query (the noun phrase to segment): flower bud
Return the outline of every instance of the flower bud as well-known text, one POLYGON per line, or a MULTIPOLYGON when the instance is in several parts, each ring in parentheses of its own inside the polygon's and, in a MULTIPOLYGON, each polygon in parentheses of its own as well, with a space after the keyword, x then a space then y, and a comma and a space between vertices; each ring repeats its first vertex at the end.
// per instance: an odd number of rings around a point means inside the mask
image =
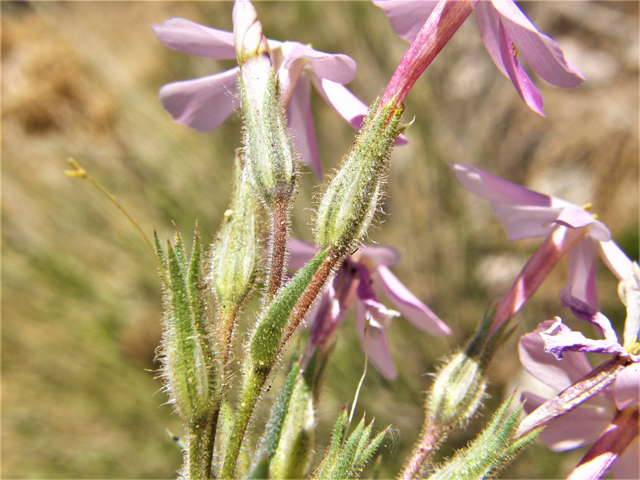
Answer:
POLYGON ((209 311, 206 305, 206 291, 201 280, 201 251, 197 231, 191 258, 187 260, 181 237, 176 232, 175 249, 169 245, 166 258, 157 241, 156 246, 159 259, 164 263, 168 273, 168 278, 163 290, 164 303, 166 308, 164 318, 165 328, 162 345, 163 376, 171 401, 185 423, 191 425, 200 423, 214 410, 219 399, 219 385, 221 371, 215 358, 213 341, 209 331, 210 320, 207 316, 209 311))
POLYGON ((290 203, 297 188, 297 182, 299 175, 299 157, 288 129, 286 115, 280 98, 275 71, 267 59, 259 58, 242 66, 239 81, 242 113, 244 121, 244 153, 248 163, 249 177, 258 196, 270 212, 277 201, 290 203))
POLYGON ((211 270, 208 279, 217 299, 219 308, 227 312, 235 311, 242 307, 254 284, 258 254, 258 229, 256 215, 258 207, 246 174, 242 169, 239 159, 237 159, 233 198, 229 209, 225 212, 223 222, 212 248, 211 270))
MULTIPOLYGON (((370 113, 366 120, 358 137, 350 152, 344 159, 341 167, 326 189, 319 206, 315 223, 315 242, 318 249, 333 247, 340 253, 345 254, 363 238, 378 208, 382 190, 388 169, 390 154, 396 139, 403 130, 399 125, 402 110, 384 106, 378 114, 370 113)), ((377 104, 373 104, 370 112, 377 112, 377 104)))
POLYGON ((267 40, 263 34, 261 23, 258 19, 256 11, 252 4, 249 0, 236 0, 233 9, 233 28, 234 42, 238 64, 242 66, 247 60, 264 55, 270 56, 270 51, 267 40))

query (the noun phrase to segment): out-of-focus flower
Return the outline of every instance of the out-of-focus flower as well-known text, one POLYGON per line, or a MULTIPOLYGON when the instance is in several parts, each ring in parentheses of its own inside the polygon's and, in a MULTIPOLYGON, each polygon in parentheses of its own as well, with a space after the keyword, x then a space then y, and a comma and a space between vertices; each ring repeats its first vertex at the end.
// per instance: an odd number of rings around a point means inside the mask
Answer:
POLYGON ((585 209, 555 197, 544 195, 507 181, 470 164, 456 164, 451 166, 457 178, 465 189, 489 201, 494 213, 506 231, 509 240, 513 241, 527 238, 550 236, 562 226, 572 230, 588 227, 588 234, 569 252, 569 283, 572 295, 597 309, 596 270, 596 257, 598 253, 609 268, 620 281, 631 274, 632 262, 612 240, 610 230, 585 209))
MULTIPOLYGON (((557 417, 550 422, 540 436, 541 441, 554 451, 567 451, 589 444, 596 443, 619 413, 628 408, 632 410, 638 408, 638 396, 640 389, 640 364, 634 362, 619 372, 613 385, 563 416, 557 417)), ((574 384, 593 371, 584 352, 609 353, 602 350, 598 340, 588 340, 580 333, 572 331, 560 322, 548 320, 539 325, 537 330, 522 337, 519 346, 521 362, 527 371, 537 379, 555 389, 562 391, 574 384), (561 360, 547 352, 558 351, 559 343, 564 343, 561 360)), ((612 468, 615 477, 622 479, 640 478, 639 465, 640 445, 637 436, 630 445, 622 445, 619 449, 609 447, 610 458, 601 460, 614 463, 612 468)), ((525 412, 531 413, 545 402, 545 399, 529 392, 524 392, 525 412)), ((625 425, 633 431, 634 425, 625 425)))
MULTIPOLYGON (((417 327, 434 336, 442 336, 450 334, 451 330, 426 306, 405 287, 389 269, 398 263, 400 254, 392 247, 364 247, 357 252, 346 258, 333 281, 328 287, 309 320, 312 329, 306 356, 310 355, 316 348, 326 346, 334 333, 347 317, 348 309, 355 303, 355 321, 357 331, 364 350, 365 338, 365 327, 368 319, 369 326, 366 332, 367 355, 376 368, 389 380, 395 379, 397 375, 385 335, 385 330, 391 326, 392 319, 402 314, 417 327), (378 300, 381 293, 385 294, 398 311, 388 309, 378 300)), ((290 268, 298 269, 313 257, 314 247, 310 244, 292 238, 290 268)))
MULTIPOLYGON (((532 110, 543 115, 543 102, 540 92, 522 67, 519 57, 523 58, 535 73, 551 84, 566 88, 571 88, 583 83, 585 79, 575 67, 565 60, 564 55, 558 44, 551 38, 539 32, 536 28, 512 0, 476 0, 468 2, 473 6, 481 38, 487 51, 500 71, 511 80, 519 95, 532 110)), ((421 33, 432 13, 440 16, 442 9, 441 4, 451 1, 455 3, 463 0, 443 0, 439 2, 427 0, 383 0, 372 2, 382 9, 388 18, 394 31, 402 38, 411 43, 420 33, 426 40, 437 36, 421 33)), ((460 10, 458 18, 445 18, 428 26, 431 30, 456 29, 467 18, 469 11, 460 10)))
MULTIPOLYGON (((638 441, 638 405, 640 398, 640 347, 638 340, 640 324, 640 268, 634 263, 629 276, 620 283, 619 291, 621 299, 628 309, 624 332, 624 346, 620 344, 609 320, 594 308, 571 295, 569 287, 561 292, 562 303, 571 310, 578 319, 591 323, 603 339, 592 340, 564 325, 559 318, 541 323, 536 331, 522 337, 519 346, 521 362, 528 372, 544 383, 561 391, 578 383, 592 371, 585 353, 613 354, 629 362, 618 372, 612 385, 565 415, 555 418, 547 426, 539 438, 554 451, 569 450, 590 443, 595 444, 580 463, 570 478, 601 478, 612 465, 616 478, 640 478, 640 445, 638 441)), ((526 400, 525 411, 531 413, 546 401, 542 398, 526 391, 523 395, 526 400)))
MULTIPOLYGON (((355 129, 359 129, 369 108, 343 86, 354 79, 357 71, 356 63, 346 55, 320 52, 296 42, 283 42, 268 40, 272 61, 278 73, 282 98, 287 110, 289 125, 293 132, 296 146, 304 163, 309 165, 320 179, 322 173, 311 112, 310 87, 312 83, 324 99, 355 129)), ((237 67, 221 73, 197 79, 170 83, 161 88, 159 94, 162 104, 176 122, 204 133, 214 130, 239 107, 236 82, 238 71, 237 67)), ((236 59, 233 33, 210 28, 181 18, 172 18, 159 25, 151 25, 155 35, 165 46, 183 53, 216 60, 229 60, 236 59)))

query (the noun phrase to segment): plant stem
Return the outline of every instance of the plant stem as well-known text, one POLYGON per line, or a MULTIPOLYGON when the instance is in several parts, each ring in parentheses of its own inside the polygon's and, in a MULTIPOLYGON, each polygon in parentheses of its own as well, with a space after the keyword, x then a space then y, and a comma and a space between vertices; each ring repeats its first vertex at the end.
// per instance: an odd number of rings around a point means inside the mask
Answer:
POLYGON ((265 305, 269 305, 280 289, 284 276, 286 265, 287 245, 289 233, 289 205, 287 201, 278 198, 275 202, 272 214, 271 234, 269 250, 269 257, 270 261, 269 274, 265 299, 265 305))
POLYGON ((448 427, 444 427, 433 422, 431 418, 427 416, 424 423, 418 440, 414 446, 411 454, 405 462, 398 478, 401 480, 410 480, 420 477, 420 473, 424 465, 428 458, 438 445, 444 440, 449 429, 448 427))
POLYGON ((186 469, 190 480, 210 479, 211 475, 212 458, 219 410, 218 406, 210 417, 202 422, 198 422, 189 426, 186 469))
MULTIPOLYGON (((288 324, 273 359, 263 363, 262 361, 257 362, 248 355, 245 360, 243 387, 236 415, 236 419, 230 439, 221 474, 222 478, 233 478, 235 471, 237 459, 250 421, 263 389, 272 372, 273 368, 292 335, 315 301, 341 259, 330 250, 318 267, 288 316, 288 324)), ((289 285, 295 287, 293 280, 289 285)), ((287 290, 280 294, 286 296, 287 290)))

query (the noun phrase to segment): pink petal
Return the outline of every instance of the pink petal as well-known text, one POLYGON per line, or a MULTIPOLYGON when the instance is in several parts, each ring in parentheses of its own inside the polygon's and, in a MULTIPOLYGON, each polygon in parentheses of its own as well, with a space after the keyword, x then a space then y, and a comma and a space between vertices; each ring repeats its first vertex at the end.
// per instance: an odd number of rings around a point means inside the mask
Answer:
POLYGON ((284 67, 285 69, 290 67, 296 59, 305 58, 309 60, 312 71, 319 78, 323 78, 341 84, 345 84, 350 82, 356 77, 357 71, 357 66, 355 61, 346 55, 342 54, 331 54, 318 51, 306 45, 301 44, 297 42, 284 42, 281 46, 282 52, 285 60, 284 67))
MULTIPOLYGON (((367 330, 366 339, 366 349, 368 358, 376 368, 387 380, 391 381, 397 379, 397 372, 394 366, 387 340, 383 329, 377 328, 370 325, 367 330)), ((355 318, 356 327, 361 343, 363 351, 365 350, 365 335, 366 313, 364 305, 357 299, 355 318)))
POLYGON ((361 255, 371 260, 374 266, 380 265, 390 267, 396 266, 400 259, 400 254, 396 248, 388 246, 381 246, 377 247, 373 246, 366 246, 359 250, 361 255))
POLYGON ((318 91, 325 100, 330 105, 355 129, 359 130, 368 112, 368 107, 350 92, 347 88, 340 84, 326 79, 313 78, 313 82, 318 91))
MULTIPOLYGON (((553 451, 560 452, 574 449, 594 442, 611 421, 613 414, 606 409, 597 407, 580 406, 566 415, 555 418, 549 422, 538 438, 553 451)), ((541 398, 528 392, 523 392, 522 396, 526 401, 524 409, 529 413, 545 401, 541 398)))
POLYGON ((165 21, 162 25, 152 25, 151 27, 157 38, 167 47, 180 52, 205 58, 224 60, 231 60, 236 58, 233 33, 210 28, 182 18, 173 18, 165 21))
POLYGON ((620 456, 614 464, 611 469, 614 478, 620 480, 631 480, 640 478, 640 438, 636 438, 627 448, 624 453, 620 456))
POLYGON ((425 305, 407 289, 387 267, 381 265, 376 269, 380 279, 380 282, 386 295, 398 310, 414 325, 432 335, 437 336, 449 335, 451 332, 450 328, 443 322, 425 305))
POLYGON ((545 343, 544 351, 552 354, 561 361, 568 352, 579 352, 609 354, 620 354, 625 352, 622 347, 615 339, 594 340, 586 338, 582 333, 573 331, 561 322, 557 316, 556 321, 546 332, 539 332, 545 343))
POLYGON ((521 337, 519 344, 520 361, 527 371, 538 380, 560 391, 575 383, 581 378, 592 371, 591 367, 585 354, 581 353, 567 352, 563 357, 562 361, 557 360, 554 356, 544 351, 544 342, 539 333, 547 331, 554 323, 551 319, 541 323, 535 331, 521 337))
POLYGON ((598 305, 596 281, 596 274, 597 242, 588 237, 578 243, 569 254, 569 282, 571 294, 596 309, 598 309, 598 305))
POLYGON ((315 254, 315 248, 313 244, 300 240, 294 237, 290 239, 289 249, 290 247, 289 268, 291 270, 297 270, 301 268, 313 258, 315 254))
POLYGON ((309 72, 303 72, 295 88, 292 96, 287 108, 288 123, 293 135, 294 143, 301 157, 301 161, 311 167, 317 179, 322 180, 322 167, 316 141, 316 138, 311 109, 310 96, 310 81, 308 77, 309 72))
POLYGON ((491 4, 499 13, 506 32, 512 42, 516 45, 518 52, 535 72, 540 77, 550 83, 560 87, 572 88, 584 82, 585 78, 570 63, 565 60, 564 55, 558 44, 548 36, 539 32, 513 1, 496 1, 491 4))
POLYGON ((605 225, 598 221, 587 211, 580 207, 574 205, 570 205, 561 210, 555 222, 556 223, 572 228, 580 228, 591 224, 590 232, 590 236, 595 239, 601 241, 607 241, 611 239, 611 233, 605 225))
POLYGON ((385 1, 373 1, 374 5, 382 9, 384 13, 387 17, 395 33, 409 43, 413 41, 437 4, 437 1, 397 0, 389 0, 385 1))
POLYGON ((458 180, 464 188, 472 193, 493 203, 503 203, 511 205, 522 205, 554 208, 567 206, 572 204, 562 201, 556 204, 556 199, 552 197, 538 193, 526 188, 503 179, 471 164, 462 163, 450 165, 458 180))
POLYGON ((523 68, 516 55, 511 41, 508 37, 502 23, 499 23, 499 40, 501 56, 509 77, 518 93, 528 106, 535 112, 543 116, 543 101, 540 93, 523 68))
POLYGON ((500 50, 499 31, 499 16, 489 1, 481 1, 475 7, 475 14, 480 36, 486 49, 496 66, 504 76, 509 77, 501 56, 500 50))
POLYGON ((620 280, 628 278, 632 270, 632 262, 629 258, 619 247, 614 241, 604 241, 599 243, 599 246, 601 257, 611 272, 620 280))
POLYGON ((612 387, 613 392, 616 405, 619 410, 624 409, 632 403, 638 403, 640 400, 640 363, 633 363, 625 368, 617 375, 616 380, 612 387))
POLYGON ((202 133, 209 132, 215 129, 227 119, 235 110, 238 106, 236 81, 238 72, 237 68, 214 75, 197 79, 171 83, 163 86, 159 92, 159 97, 164 107, 172 116, 176 122, 194 129, 202 133))
POLYGON ((556 226, 555 222, 561 210, 547 207, 512 205, 494 203, 490 204, 496 217, 504 228, 510 242, 528 238, 547 236, 552 233, 556 226))
POLYGON ((571 309, 573 314, 579 319, 591 323, 600 335, 604 336, 604 338, 617 344, 618 340, 617 335, 611 324, 610 320, 595 308, 573 295, 572 286, 570 285, 561 290, 560 294, 560 298, 563 306, 571 309))

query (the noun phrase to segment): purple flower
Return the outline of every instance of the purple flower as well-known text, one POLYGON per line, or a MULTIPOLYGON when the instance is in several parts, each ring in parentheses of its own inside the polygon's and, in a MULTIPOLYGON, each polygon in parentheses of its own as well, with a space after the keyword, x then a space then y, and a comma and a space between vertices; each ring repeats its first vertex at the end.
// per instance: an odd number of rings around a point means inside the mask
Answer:
MULTIPOLYGON (((304 163, 310 165, 317 177, 321 179, 322 173, 311 112, 310 95, 310 84, 314 85, 324 99, 355 129, 359 129, 369 108, 343 86, 353 80, 357 70, 356 63, 347 55, 323 53, 296 42, 283 42, 268 40, 272 60, 279 76, 283 101, 287 108, 289 126, 293 131, 295 143, 304 163)), ((161 102, 176 122, 204 133, 215 129, 229 117, 239 106, 236 83, 238 67, 227 71, 198 79, 170 83, 161 88, 159 94, 161 102)), ((203 26, 182 18, 172 18, 159 25, 151 25, 155 35, 165 46, 180 52, 201 57, 219 60, 229 60, 236 59, 233 33, 203 26)))
POLYGON ((588 227, 588 232, 584 237, 569 253, 569 283, 572 295, 597 309, 596 271, 595 262, 598 253, 609 268, 620 281, 630 275, 632 262, 611 239, 611 234, 607 227, 585 209, 555 197, 544 195, 507 181, 470 164, 456 164, 451 166, 457 178, 465 189, 489 201, 494 213, 505 229, 509 239, 513 241, 528 238, 545 236, 550 238, 561 226, 571 230, 588 227))
MULTIPOLYGON (((385 378, 392 380, 398 376, 393 363, 385 332, 391 325, 393 318, 402 314, 417 327, 434 336, 442 336, 450 334, 451 330, 426 306, 405 287, 389 269, 398 263, 400 254, 392 247, 364 247, 345 259, 332 283, 328 286, 318 305, 308 318, 312 329, 307 353, 307 357, 317 347, 326 346, 334 333, 347 317, 348 310, 355 302, 355 321, 357 331, 364 350, 365 338, 365 326, 368 319, 369 325, 366 334, 368 357, 385 378), (380 293, 385 294, 399 312, 387 309, 379 300, 380 293)), ((310 244, 292 238, 290 268, 297 269, 303 266, 314 255, 314 247, 310 244)))
MULTIPOLYGON (((571 88, 583 83, 585 79, 570 63, 565 60, 564 55, 557 43, 549 37, 539 32, 512 0, 476 0, 471 2, 475 9, 476 18, 481 38, 487 51, 500 71, 511 80, 519 95, 532 110, 543 115, 543 101, 540 93, 525 71, 520 62, 519 57, 523 58, 538 75, 549 83, 562 87, 571 88)), ((440 13, 438 5, 452 0, 431 1, 427 0, 383 0, 372 2, 382 9, 388 18, 394 31, 408 42, 413 42, 433 12, 440 13)), ((450 25, 433 25, 433 28, 454 28, 450 25)), ((463 21, 467 18, 461 15, 459 21, 463 21)))
MULTIPOLYGON (((640 387, 640 366, 636 356, 630 355, 635 361, 620 371, 611 387, 604 390, 565 415, 554 418, 545 428, 539 438, 546 445, 554 451, 566 451, 590 444, 595 444, 569 478, 601 478, 608 469, 612 468, 615 477, 623 479, 640 478, 639 463, 638 420, 637 416, 640 387)), ((602 348, 606 342, 608 350, 611 346, 611 338, 599 341, 586 339, 582 334, 572 331, 558 320, 542 322, 536 331, 522 337, 519 346, 520 359, 526 370, 537 379, 560 392, 575 384, 593 371, 584 352, 595 353, 605 353, 602 348), (557 352, 561 343, 565 347, 561 353, 562 360, 548 353, 557 352)), ((526 401, 524 408, 530 414, 544 403, 545 399, 529 392, 524 392, 523 397, 526 401)), ((605 322, 610 335, 613 330, 603 315, 597 322, 605 322)))

